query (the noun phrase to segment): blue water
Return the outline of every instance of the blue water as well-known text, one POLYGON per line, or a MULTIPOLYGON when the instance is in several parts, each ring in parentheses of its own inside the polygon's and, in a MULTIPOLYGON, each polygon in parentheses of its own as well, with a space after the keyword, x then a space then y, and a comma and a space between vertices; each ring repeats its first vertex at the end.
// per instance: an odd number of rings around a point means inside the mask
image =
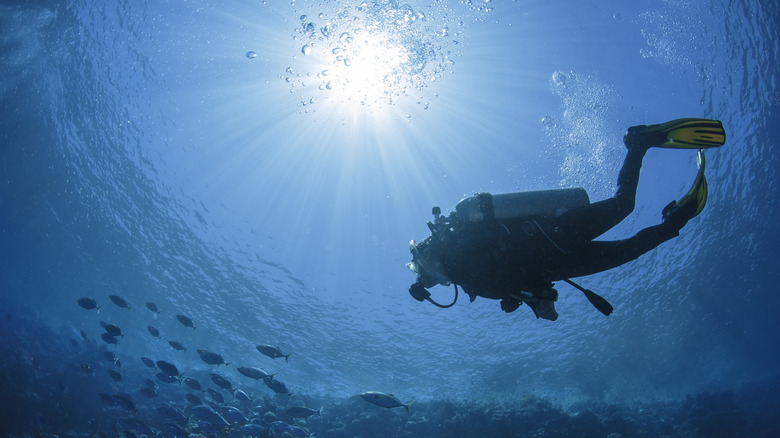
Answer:
MULTIPOLYGON (((176 423, 190 433, 204 432, 184 394, 193 393, 217 409, 231 404, 264 428, 276 420, 300 426, 317 436, 780 436, 777 426, 779 295, 778 158, 780 118, 778 4, 759 1, 524 2, 474 1, 102 2, 22 2, 0 5, 0 179, 1 395, 0 432, 6 436, 153 435, 178 436, 167 423, 176 423), (415 278, 407 269, 409 240, 426 238, 433 205, 450 212, 461 198, 483 191, 495 193, 578 186, 586 188, 592 201, 610 197, 625 150, 620 139, 628 126, 669 120, 680 116, 722 119, 728 133, 726 146, 708 152, 709 205, 673 240, 626 266, 579 280, 616 306, 611 317, 600 315, 575 289, 559 284, 558 321, 537 320, 526 307, 505 315, 496 301, 462 299, 447 311, 413 300, 406 291, 415 278), (181 372, 224 394, 221 403, 179 384, 162 383, 140 357, 173 362, 181 372), (263 367, 294 394, 281 396, 236 371, 241 366, 263 367), (412 407, 386 410, 358 398, 364 390, 391 393, 412 407), (245 402, 211 384, 209 372, 219 372, 253 399, 245 402), (101 340, 102 322, 119 325, 124 333, 115 346, 101 340), (257 344, 273 344, 291 355, 288 362, 260 355, 257 344), (300 404, 322 410, 320 415, 295 420, 283 412, 300 404), (221 354, 230 365, 217 368, 200 360, 198 348, 221 354), (108 404, 99 394, 127 394, 138 410, 108 404), (157 409, 166 403, 187 418, 168 419, 157 409), (101 309, 86 310, 76 303, 81 297, 93 297, 101 309), (157 385, 156 398, 141 394, 147 378, 157 385), (197 329, 183 327, 174 315, 189 315, 197 329), (124 296, 131 309, 115 306, 108 295, 124 296), (148 326, 159 328, 162 340, 150 336, 148 326), (147 300, 159 306, 159 314, 145 308, 147 300), (174 351, 172 339, 188 349, 174 351)), ((603 238, 619 239, 660 221, 661 208, 687 191, 696 172, 695 152, 653 148, 645 158, 635 212, 603 238)), ((437 286, 431 291, 440 302, 451 300, 452 290, 437 286)), ((279 425, 269 436, 293 435, 279 425)), ((240 436, 237 424, 220 435, 240 436)))

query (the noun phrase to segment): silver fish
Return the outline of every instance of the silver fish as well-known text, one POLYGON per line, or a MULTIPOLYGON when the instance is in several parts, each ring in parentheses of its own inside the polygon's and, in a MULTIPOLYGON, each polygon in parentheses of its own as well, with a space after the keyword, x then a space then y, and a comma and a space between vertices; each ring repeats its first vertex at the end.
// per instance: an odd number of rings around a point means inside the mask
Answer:
POLYGON ((190 393, 185 393, 185 397, 188 401, 189 402, 194 405, 199 405, 203 404, 201 399, 195 395, 190 393))
POLYGON ((100 308, 101 307, 97 306, 96 302, 93 298, 83 297, 84 298, 79 298, 77 301, 80 306, 88 310, 95 309, 99 310, 100 308))
POLYGON ((223 406, 221 409, 223 418, 234 424, 240 424, 242 425, 248 423, 248 420, 241 411, 234 407, 230 406, 223 406))
POLYGON ((286 394, 289 396, 293 395, 289 391, 284 383, 278 380, 272 379, 263 379, 264 383, 277 394, 286 394))
POLYGON ((122 332, 120 327, 114 324, 106 323, 102 321, 100 323, 107 333, 115 337, 122 337, 124 336, 122 332))
POLYGON ((212 388, 206 388, 206 393, 211 399, 217 403, 221 404, 225 402, 223 395, 217 391, 212 388))
POLYGON ((224 377, 218 374, 214 373, 210 373, 210 376, 213 382, 219 387, 227 390, 232 392, 233 388, 231 382, 224 377))
POLYGON ((184 345, 177 341, 176 341, 173 340, 168 342, 173 348, 179 351, 186 351, 186 347, 184 345))
POLYGON ((392 408, 402 406, 409 412, 409 408, 411 405, 411 403, 405 404, 403 403, 393 395, 375 391, 368 391, 361 394, 360 395, 364 400, 375 405, 387 408, 392 408))
POLYGON ((166 404, 163 404, 157 407, 157 412, 159 413, 166 419, 174 421, 184 421, 188 418, 180 411, 166 404))
POLYGON ((294 418, 306 418, 311 416, 315 414, 321 414, 320 410, 317 410, 303 406, 294 406, 289 408, 285 412, 286 414, 294 418))
POLYGON ((122 393, 118 393, 113 395, 114 400, 117 405, 123 408, 128 411, 137 411, 137 407, 132 399, 128 394, 122 393))
POLYGON ((208 419, 217 415, 217 413, 214 409, 207 405, 199 405, 192 408, 193 413, 200 419, 208 419))
POLYGON ((156 373, 156 377, 161 381, 165 383, 172 383, 177 382, 180 380, 176 377, 174 377, 170 376, 163 372, 156 373))
POLYGON ((211 365, 212 364, 219 366, 221 364, 229 365, 224 360, 222 356, 216 353, 211 352, 201 349, 196 350, 199 354, 201 359, 206 363, 211 365))
POLYGON ((117 371, 113 369, 109 369, 108 372, 108 373, 113 380, 118 382, 122 380, 122 378, 121 374, 117 371))
POLYGON ((180 375, 179 371, 175 365, 166 361, 160 360, 156 362, 157 367, 164 373, 170 377, 176 377, 180 375))
POLYGON ((181 314, 177 314, 176 317, 177 319, 183 326, 188 327, 195 329, 196 328, 193 324, 193 322, 190 318, 186 316, 181 314))
POLYGON ((234 392, 234 395, 236 399, 244 401, 251 401, 251 398, 243 391, 239 389, 234 392))
POLYGON ((182 381, 190 388, 194 390, 198 390, 198 391, 202 390, 202 387, 199 381, 191 377, 184 377, 182 381))
POLYGON ((274 358, 284 357, 286 362, 288 362, 290 354, 285 355, 280 349, 274 346, 269 345, 265 344, 261 344, 256 346, 257 350, 261 353, 271 358, 276 359, 274 358))
POLYGON ((111 301, 119 307, 124 308, 130 309, 130 307, 126 301, 122 297, 115 295, 110 295, 109 297, 111 301))
POLYGON ((268 378, 273 378, 273 375, 269 374, 265 371, 259 368, 255 367, 239 367, 238 370, 241 374, 247 377, 257 380, 268 378))

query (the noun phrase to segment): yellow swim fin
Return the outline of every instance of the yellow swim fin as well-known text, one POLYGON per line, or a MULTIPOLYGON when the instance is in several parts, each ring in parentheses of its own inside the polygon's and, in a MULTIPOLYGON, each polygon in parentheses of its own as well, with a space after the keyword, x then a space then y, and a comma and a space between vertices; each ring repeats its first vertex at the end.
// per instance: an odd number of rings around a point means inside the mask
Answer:
POLYGON ((705 166, 705 158, 704 151, 700 149, 698 153, 698 170, 697 175, 691 188, 679 201, 673 201, 663 209, 662 215, 664 223, 668 223, 678 229, 682 228, 689 220, 701 213, 706 205, 708 197, 708 186, 706 178, 704 174, 705 166))
POLYGON ((662 124, 633 126, 628 129, 624 141, 629 148, 633 145, 639 146, 684 149, 696 149, 718 147, 723 145, 726 140, 726 134, 721 121, 709 119, 691 118, 680 118, 662 124))

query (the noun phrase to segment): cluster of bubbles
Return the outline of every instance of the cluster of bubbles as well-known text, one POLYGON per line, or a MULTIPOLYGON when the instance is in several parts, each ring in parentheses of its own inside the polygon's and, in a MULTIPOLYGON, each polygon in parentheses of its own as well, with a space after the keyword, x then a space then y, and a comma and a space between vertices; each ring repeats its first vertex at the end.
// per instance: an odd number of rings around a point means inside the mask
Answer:
POLYGON ((605 120, 614 119, 608 115, 610 101, 616 98, 616 93, 612 87, 595 77, 578 73, 574 71, 555 71, 551 76, 549 83, 553 92, 561 99, 564 110, 562 116, 545 116, 540 120, 548 137, 558 150, 565 150, 564 163, 560 169, 562 186, 585 186, 592 196, 603 197, 610 196, 612 188, 602 186, 602 182, 612 180, 614 169, 619 166, 625 150, 620 143, 620 139, 610 135, 610 128, 605 125, 605 120))
POLYGON ((341 5, 334 11, 320 12, 315 16, 301 15, 293 36, 300 45, 292 63, 281 77, 289 84, 291 93, 300 93, 302 107, 310 106, 321 98, 335 99, 340 103, 350 102, 366 106, 392 104, 397 97, 409 96, 423 101, 435 96, 435 91, 430 91, 431 85, 448 73, 452 73, 457 46, 462 35, 463 22, 459 19, 449 19, 454 13, 442 4, 434 4, 423 12, 408 5, 389 0, 372 0, 353 5, 341 5))

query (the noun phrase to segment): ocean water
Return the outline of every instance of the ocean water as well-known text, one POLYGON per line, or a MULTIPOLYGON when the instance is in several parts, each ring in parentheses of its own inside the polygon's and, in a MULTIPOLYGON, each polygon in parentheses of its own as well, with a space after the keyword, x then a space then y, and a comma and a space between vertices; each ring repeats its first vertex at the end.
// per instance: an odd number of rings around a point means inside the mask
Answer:
MULTIPOLYGON (((63 2, 4 2, 0 9, 0 317, 0 433, 4 436, 256 436, 243 421, 264 427, 261 436, 379 437, 567 436, 600 437, 779 436, 780 345, 778 147, 780 119, 778 3, 755 0, 598 2, 444 1, 84 1, 63 2), (628 265, 577 280, 615 305, 611 317, 600 315, 577 290, 559 283, 558 321, 537 320, 526 306, 506 315, 495 300, 460 301, 444 310, 410 298, 409 241, 427 238, 431 207, 451 211, 460 199, 484 191, 495 193, 584 186, 593 201, 611 196, 625 149, 620 139, 628 126, 667 121, 681 116, 722 119, 728 135, 724 147, 707 151, 708 205, 677 237, 628 265), (181 374, 199 381, 203 390, 161 380, 159 366, 147 367, 141 358, 173 363, 181 374), (393 394, 409 409, 376 407, 358 396, 368 390, 393 394), (196 408, 193 395, 231 421, 228 428, 196 408), (237 369, 256 366, 274 375, 273 380, 247 378, 237 369), (257 344, 273 344, 290 357, 273 359, 258 352, 257 344), (297 405, 320 411, 307 418, 294 418, 285 411, 297 405), (219 353, 228 365, 206 364, 197 350, 219 353), (218 387, 211 372, 227 378, 233 390, 218 387), (225 406, 237 407, 247 420, 232 419, 225 406), (271 382, 283 382, 291 395, 272 391, 271 382), (84 309, 80 298, 92 298, 100 309, 84 309), (195 328, 184 326, 175 315, 189 316, 195 328), (122 296, 128 309, 109 299, 122 296)), ((696 172, 696 154, 689 150, 652 149, 645 159, 634 213, 602 238, 619 240, 660 221, 662 207, 686 193, 696 172)), ((453 291, 440 286, 430 290, 437 301, 449 302, 453 291)))

